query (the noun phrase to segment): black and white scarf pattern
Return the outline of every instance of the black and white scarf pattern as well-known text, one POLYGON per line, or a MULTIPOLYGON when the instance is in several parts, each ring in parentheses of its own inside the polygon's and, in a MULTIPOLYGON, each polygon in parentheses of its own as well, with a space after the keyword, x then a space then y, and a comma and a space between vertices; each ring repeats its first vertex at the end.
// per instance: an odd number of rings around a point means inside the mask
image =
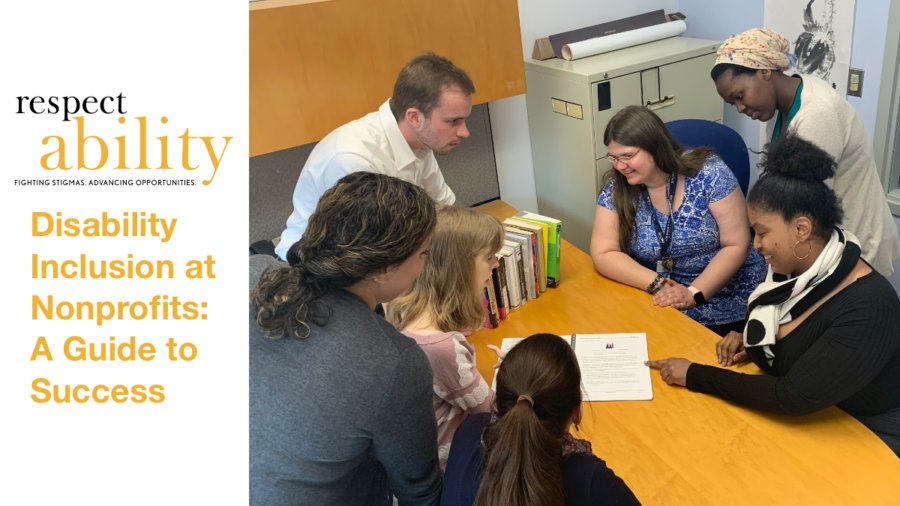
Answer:
POLYGON ((832 290, 850 273, 857 263, 860 255, 860 249, 857 238, 851 233, 835 228, 826 246, 810 268, 796 277, 788 279, 785 275, 774 273, 770 265, 765 280, 750 295, 748 301, 748 319, 744 331, 744 347, 764 346, 765 354, 771 365, 773 356, 770 346, 776 343, 776 334, 780 325, 788 323, 801 314, 832 290))

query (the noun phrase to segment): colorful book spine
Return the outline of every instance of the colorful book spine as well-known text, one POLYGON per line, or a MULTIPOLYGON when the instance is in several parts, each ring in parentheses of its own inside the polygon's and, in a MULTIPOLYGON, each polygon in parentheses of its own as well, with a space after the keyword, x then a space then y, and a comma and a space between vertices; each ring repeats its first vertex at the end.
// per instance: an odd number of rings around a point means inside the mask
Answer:
POLYGON ((537 298, 539 293, 539 286, 536 274, 536 261, 534 255, 534 248, 532 240, 532 235, 514 227, 506 226, 506 237, 511 240, 517 242, 520 246, 523 263, 522 278, 526 287, 525 291, 528 300, 537 298))
POLYGON ((488 299, 490 308, 491 321, 495 329, 499 324, 500 320, 499 316, 499 312, 497 302, 497 297, 496 292, 493 287, 493 283, 489 282, 487 285, 488 293, 488 299))
POLYGON ((483 290, 483 299, 482 301, 485 312, 485 320, 483 325, 485 328, 492 329, 497 327, 497 323, 496 319, 492 315, 491 310, 490 297, 489 292, 487 286, 483 290))
POLYGON ((557 287, 560 281, 562 238, 562 222, 557 219, 548 217, 534 213, 524 211, 517 214, 515 217, 528 221, 545 225, 548 227, 547 262, 547 283, 549 287, 557 287))
POLYGON ((515 256, 515 260, 517 268, 517 273, 520 289, 522 303, 524 303, 528 300, 528 296, 524 266, 523 254, 522 249, 522 245, 518 243, 515 243, 513 252, 515 256))
POLYGON ((546 291, 546 262, 544 258, 543 231, 539 225, 514 218, 509 218, 503 222, 505 226, 512 227, 520 232, 530 235, 532 239, 533 257, 535 261, 535 273, 538 291, 542 292, 546 291))
POLYGON ((517 277, 518 269, 513 251, 507 243, 505 242, 499 253, 502 270, 505 274, 505 285, 509 303, 509 310, 520 307, 522 300, 517 277))
POLYGON ((501 274, 501 268, 500 267, 492 269, 492 276, 491 280, 495 294, 495 298, 497 307, 499 320, 505 320, 507 317, 509 304, 505 289, 505 274, 501 274))

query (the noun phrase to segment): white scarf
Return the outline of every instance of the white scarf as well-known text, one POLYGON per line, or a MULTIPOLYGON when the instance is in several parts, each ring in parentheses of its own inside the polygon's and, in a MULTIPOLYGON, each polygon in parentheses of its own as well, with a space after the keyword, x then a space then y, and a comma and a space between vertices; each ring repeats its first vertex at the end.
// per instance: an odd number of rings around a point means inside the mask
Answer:
POLYGON ((857 263, 859 256, 859 248, 858 239, 851 233, 835 228, 828 242, 811 267, 795 278, 788 279, 783 275, 774 273, 770 265, 765 280, 750 295, 748 301, 749 315, 744 331, 744 347, 764 346, 766 356, 771 365, 773 356, 770 346, 776 343, 776 334, 780 325, 788 323, 805 311, 840 283, 857 263))

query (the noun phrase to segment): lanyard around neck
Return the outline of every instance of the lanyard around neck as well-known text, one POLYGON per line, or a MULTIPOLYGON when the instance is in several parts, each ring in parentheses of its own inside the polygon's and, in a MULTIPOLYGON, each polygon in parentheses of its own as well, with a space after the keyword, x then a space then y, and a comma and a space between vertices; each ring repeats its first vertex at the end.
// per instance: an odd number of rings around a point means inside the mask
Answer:
POLYGON ((669 183, 667 191, 668 214, 665 231, 663 231, 656 217, 656 211, 650 199, 649 193, 646 186, 642 184, 642 193, 649 207, 652 221, 660 246, 660 257, 664 259, 668 257, 668 251, 671 244, 673 229, 673 209, 677 179, 677 173, 672 173, 670 177, 669 183))

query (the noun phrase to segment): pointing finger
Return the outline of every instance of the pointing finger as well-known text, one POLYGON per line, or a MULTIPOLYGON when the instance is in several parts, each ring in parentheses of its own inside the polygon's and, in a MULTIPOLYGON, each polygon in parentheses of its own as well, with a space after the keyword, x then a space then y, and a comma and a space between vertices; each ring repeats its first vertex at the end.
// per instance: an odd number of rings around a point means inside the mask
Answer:
POLYGON ((645 361, 644 364, 653 369, 661 369, 665 364, 666 360, 653 360, 651 361, 645 361))

